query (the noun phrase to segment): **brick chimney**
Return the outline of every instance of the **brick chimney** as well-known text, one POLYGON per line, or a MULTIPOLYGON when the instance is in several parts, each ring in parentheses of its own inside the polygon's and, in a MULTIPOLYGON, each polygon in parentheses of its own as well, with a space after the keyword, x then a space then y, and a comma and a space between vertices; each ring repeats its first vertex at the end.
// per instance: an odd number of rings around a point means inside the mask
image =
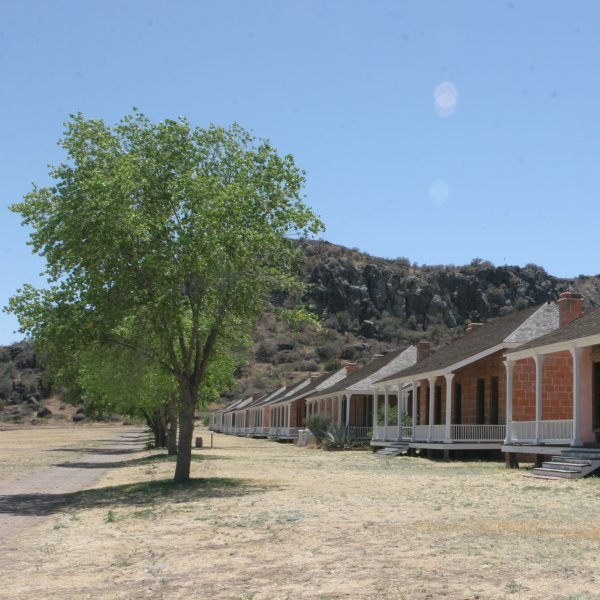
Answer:
POLYGON ((431 342, 423 340, 418 342, 416 346, 417 354, 416 362, 418 363, 432 355, 431 342))
POLYGON ((473 322, 469 324, 466 330, 466 332, 467 334, 473 332, 474 330, 479 328, 483 326, 484 325, 483 323, 473 322))
POLYGON ((358 369, 359 368, 356 362, 351 362, 346 364, 346 376, 349 376, 355 373, 358 369))
POLYGON ((253 401, 254 400, 256 400, 265 394, 257 392, 256 392, 252 394, 253 401))
POLYGON ((583 298, 580 294, 573 292, 564 292, 559 295, 557 303, 559 311, 559 327, 563 327, 575 319, 583 315, 583 305, 584 303, 583 298))

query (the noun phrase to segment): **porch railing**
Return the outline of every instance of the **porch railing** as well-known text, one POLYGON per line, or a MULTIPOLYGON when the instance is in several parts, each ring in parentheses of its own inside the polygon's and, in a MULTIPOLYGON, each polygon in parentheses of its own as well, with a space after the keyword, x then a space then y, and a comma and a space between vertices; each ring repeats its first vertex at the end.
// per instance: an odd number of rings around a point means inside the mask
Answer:
POLYGON ((536 421, 512 421, 510 429, 510 438, 511 442, 520 443, 567 443, 571 441, 573 437, 573 420, 544 420, 539 422, 539 439, 536 440, 536 421))
POLYGON ((349 433, 357 439, 368 439, 369 435, 372 431, 372 427, 363 427, 349 426, 349 433))
POLYGON ((401 426, 399 431, 398 426, 378 426, 376 426, 374 432, 373 439, 383 441, 393 441, 410 440, 412 435, 412 426, 401 426))
MULTIPOLYGON (((451 425, 450 431, 451 441, 456 442, 484 442, 489 441, 500 442, 505 439, 505 425, 456 425, 451 425)), ((445 424, 430 425, 419 425, 414 428, 414 441, 425 442, 429 441, 434 442, 442 442, 446 441, 446 428, 445 424)))
POLYGON ((463 441, 502 441, 505 439, 506 427, 505 425, 451 425, 451 432, 452 440, 463 441))

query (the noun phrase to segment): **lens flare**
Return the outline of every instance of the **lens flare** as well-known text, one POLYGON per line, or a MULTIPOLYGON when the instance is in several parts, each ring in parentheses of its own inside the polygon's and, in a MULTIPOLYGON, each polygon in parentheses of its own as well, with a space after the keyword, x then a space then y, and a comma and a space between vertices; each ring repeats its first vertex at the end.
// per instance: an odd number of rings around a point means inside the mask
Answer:
POLYGON ((437 114, 442 117, 449 117, 456 111, 458 98, 458 91, 455 85, 451 81, 446 81, 437 86, 434 92, 434 104, 437 114))

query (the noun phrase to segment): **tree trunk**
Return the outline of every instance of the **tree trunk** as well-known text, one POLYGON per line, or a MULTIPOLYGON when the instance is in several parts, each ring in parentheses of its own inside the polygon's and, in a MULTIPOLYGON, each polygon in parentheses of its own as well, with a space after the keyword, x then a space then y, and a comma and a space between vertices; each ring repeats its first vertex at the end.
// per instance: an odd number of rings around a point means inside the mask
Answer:
POLYGON ((194 426, 193 415, 194 417, 195 398, 192 391, 187 384, 183 384, 182 391, 181 406, 179 412, 179 432, 178 451, 176 467, 174 479, 175 482, 186 482, 190 479, 192 439, 194 426))
POLYGON ((172 393, 169 398, 168 411, 168 419, 169 423, 167 440, 168 444, 168 455, 177 455, 177 397, 175 393, 172 393))
POLYGON ((158 424, 159 430, 159 447, 162 448, 166 447, 167 443, 167 428, 165 408, 161 406, 158 410, 156 420, 158 424))

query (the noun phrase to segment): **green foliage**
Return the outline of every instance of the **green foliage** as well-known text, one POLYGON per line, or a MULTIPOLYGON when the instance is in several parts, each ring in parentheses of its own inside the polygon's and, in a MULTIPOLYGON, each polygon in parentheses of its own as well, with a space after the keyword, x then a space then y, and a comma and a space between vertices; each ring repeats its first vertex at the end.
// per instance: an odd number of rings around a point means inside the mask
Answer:
MULTIPOLYGON (((388 426, 397 426, 398 422, 398 407, 395 405, 390 405, 388 411, 388 426)), ((377 417, 377 422, 378 426, 383 426, 385 422, 385 406, 383 402, 378 406, 377 417)))
POLYGON ((346 449, 356 447, 358 443, 354 435, 351 434, 348 427, 340 425, 330 427, 325 434, 324 441, 325 446, 330 449, 346 449))
MULTIPOLYGON (((212 401, 232 380, 232 375, 249 340, 256 319, 270 302, 274 292, 303 292, 298 276, 298 244, 291 239, 317 233, 323 225, 301 198, 305 178, 290 155, 280 156, 269 142, 257 140, 239 126, 195 128, 184 118, 153 123, 137 111, 112 126, 74 114, 68 122, 61 144, 67 155, 66 161, 51 168, 52 186, 36 187, 11 209, 22 215, 24 225, 30 227, 33 251, 45 257, 50 289, 38 290, 26 284, 11 300, 8 308, 18 316, 21 328, 49 358, 47 368, 72 397, 89 394, 88 386, 107 398, 108 378, 91 375, 89 349, 96 355, 106 349, 113 358, 117 349, 129 351, 161 390, 177 385, 180 401, 180 422, 191 428, 194 406, 212 401)), ((179 456, 176 479, 188 479, 192 434, 181 436, 187 448, 179 456)), ((298 311, 277 310, 294 324, 307 316, 298 311)))
POLYGON ((333 372, 339 370, 342 366, 341 362, 336 359, 329 359, 324 365, 324 370, 327 372, 333 372))
POLYGON ((322 414, 315 414, 309 416, 306 420, 306 426, 310 431, 315 438, 316 442, 320 444, 323 442, 326 433, 331 423, 330 418, 322 414))

